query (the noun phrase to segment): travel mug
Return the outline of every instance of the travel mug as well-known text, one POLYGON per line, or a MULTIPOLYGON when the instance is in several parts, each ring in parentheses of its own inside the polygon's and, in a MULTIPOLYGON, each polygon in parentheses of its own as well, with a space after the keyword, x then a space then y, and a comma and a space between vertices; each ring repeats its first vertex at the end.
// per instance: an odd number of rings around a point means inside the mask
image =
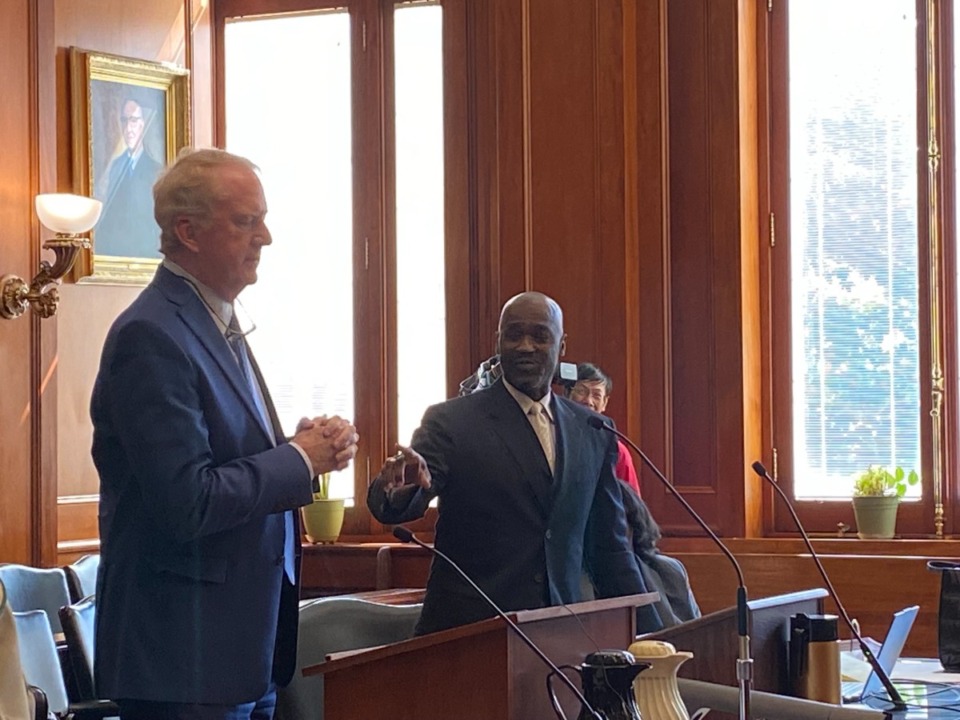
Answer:
POLYGON ((790 675, 792 691, 795 696, 827 703, 841 704, 841 693, 840 647, 838 640, 838 617, 834 615, 817 615, 800 613, 790 618, 790 675))

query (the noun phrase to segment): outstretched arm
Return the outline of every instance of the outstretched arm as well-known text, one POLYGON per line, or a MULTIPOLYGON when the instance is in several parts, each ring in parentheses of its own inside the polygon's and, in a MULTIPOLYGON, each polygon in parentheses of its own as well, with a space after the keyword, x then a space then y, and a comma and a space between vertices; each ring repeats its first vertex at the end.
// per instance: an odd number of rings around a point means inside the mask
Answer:
POLYGON ((368 489, 367 504, 371 512, 378 521, 387 524, 396 524, 417 519, 423 515, 433 496, 431 473, 423 457, 413 449, 398 445, 399 452, 385 461, 378 475, 372 482, 368 489))

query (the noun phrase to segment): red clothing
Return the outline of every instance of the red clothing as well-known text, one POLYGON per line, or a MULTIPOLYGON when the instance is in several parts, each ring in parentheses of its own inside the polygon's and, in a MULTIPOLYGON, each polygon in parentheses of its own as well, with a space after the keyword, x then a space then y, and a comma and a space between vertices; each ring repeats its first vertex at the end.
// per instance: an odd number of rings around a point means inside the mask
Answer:
POLYGON ((615 468, 615 476, 629 486, 640 496, 640 488, 637 474, 629 450, 623 442, 618 440, 618 456, 615 468))

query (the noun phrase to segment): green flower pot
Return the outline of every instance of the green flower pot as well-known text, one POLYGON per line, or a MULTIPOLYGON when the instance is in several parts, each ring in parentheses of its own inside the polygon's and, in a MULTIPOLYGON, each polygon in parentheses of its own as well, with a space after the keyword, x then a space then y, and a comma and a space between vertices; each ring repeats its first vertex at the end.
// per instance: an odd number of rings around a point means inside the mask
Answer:
POLYGON ((900 501, 899 496, 854 496, 852 499, 858 535, 862 539, 892 539, 895 534, 897 511, 900 501))
POLYGON ((312 504, 301 507, 301 511, 305 532, 310 542, 320 544, 334 544, 340 535, 344 516, 344 499, 316 499, 312 504))

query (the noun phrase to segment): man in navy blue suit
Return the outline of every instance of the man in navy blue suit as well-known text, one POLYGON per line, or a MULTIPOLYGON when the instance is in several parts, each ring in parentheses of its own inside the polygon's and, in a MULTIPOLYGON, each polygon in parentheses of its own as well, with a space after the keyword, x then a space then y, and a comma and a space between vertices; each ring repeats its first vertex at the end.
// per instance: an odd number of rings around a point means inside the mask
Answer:
MULTIPOLYGON (((392 524, 410 521, 422 516, 433 497, 440 497, 434 547, 446 553, 504 610, 520 610, 581 601, 581 574, 585 567, 600 598, 647 592, 628 539, 621 489, 613 471, 618 452, 615 436, 592 429, 587 422, 593 411, 550 392, 551 381, 565 345, 561 310, 555 301, 541 293, 527 292, 510 299, 503 307, 497 336, 502 378, 489 387, 429 408, 409 447, 387 461, 368 491, 368 506, 379 521, 392 524)), ((488 618, 495 613, 445 562, 433 561, 417 633, 428 633, 488 618)), ((638 608, 638 631, 649 632, 662 626, 654 607, 638 608)))
POLYGON ((271 718, 277 686, 290 681, 296 660, 300 538, 297 508, 312 501, 311 482, 318 473, 343 469, 355 455, 358 436, 353 425, 337 417, 302 420, 292 440, 285 440, 268 392, 233 310, 239 291, 256 280, 261 249, 273 241, 265 223, 267 207, 255 167, 244 159, 216 149, 186 154, 159 179, 153 192, 164 260, 151 284, 115 322, 106 340, 90 407, 94 426, 93 456, 101 481, 100 521, 101 559, 97 589, 96 682, 100 696, 118 699, 122 718, 271 718))

